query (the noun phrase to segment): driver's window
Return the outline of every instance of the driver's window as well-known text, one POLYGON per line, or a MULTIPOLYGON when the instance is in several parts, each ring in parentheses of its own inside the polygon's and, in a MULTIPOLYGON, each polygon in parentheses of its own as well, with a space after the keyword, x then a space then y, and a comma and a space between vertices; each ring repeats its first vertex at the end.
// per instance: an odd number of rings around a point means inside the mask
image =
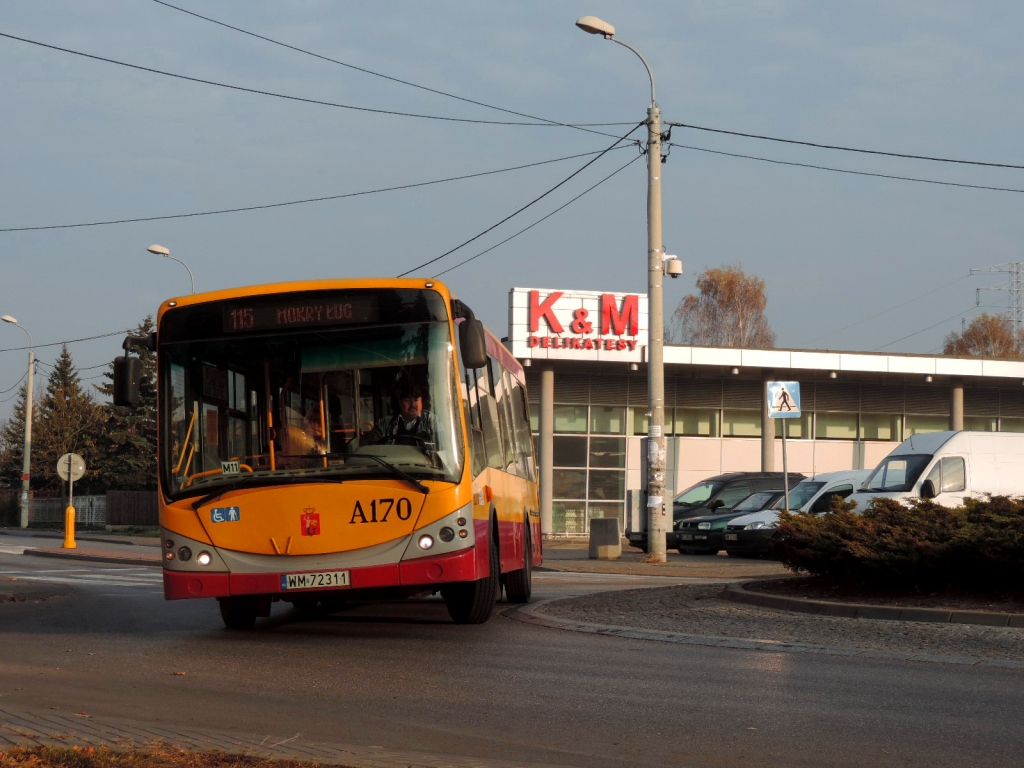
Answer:
POLYGON ((717 498, 716 501, 723 502, 719 505, 719 509, 726 510, 730 509, 745 498, 751 494, 750 485, 744 481, 727 486, 717 498))
POLYGON ((950 457, 941 459, 942 474, 941 493, 963 491, 965 488, 965 463, 963 458, 959 457, 950 457))

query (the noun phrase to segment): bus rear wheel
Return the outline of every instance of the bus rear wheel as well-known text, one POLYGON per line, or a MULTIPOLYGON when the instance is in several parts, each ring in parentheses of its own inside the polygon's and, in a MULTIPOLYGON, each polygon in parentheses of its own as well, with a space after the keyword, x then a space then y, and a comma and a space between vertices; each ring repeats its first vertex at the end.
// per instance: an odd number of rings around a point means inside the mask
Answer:
POLYGON ((441 593, 452 620, 457 624, 482 624, 489 620, 499 593, 500 583, 500 561, 496 543, 492 535, 489 545, 489 562, 490 570, 488 576, 471 582, 456 583, 442 588, 441 593))
POLYGON ((254 628, 257 613, 257 598, 248 596, 242 597, 232 597, 218 598, 222 619, 226 628, 236 630, 245 630, 254 628))
POLYGON ((529 529, 527 529, 524 551, 524 563, 523 568, 505 574, 505 593, 509 603, 529 603, 532 592, 532 544, 529 533, 529 529))

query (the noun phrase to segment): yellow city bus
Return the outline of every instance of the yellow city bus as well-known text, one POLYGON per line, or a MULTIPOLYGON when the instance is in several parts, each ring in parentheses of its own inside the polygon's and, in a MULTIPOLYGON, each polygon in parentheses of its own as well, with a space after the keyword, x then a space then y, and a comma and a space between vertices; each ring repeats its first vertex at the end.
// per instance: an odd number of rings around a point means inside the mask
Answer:
MULTIPOLYGON (((160 306, 155 336, 124 343, 143 343, 157 352, 160 516, 165 598, 217 598, 226 627, 248 629, 280 599, 300 608, 333 607, 341 602, 440 593, 455 623, 485 623, 503 589, 510 603, 530 600, 532 568, 542 563, 536 472, 523 368, 465 305, 440 282, 420 279, 355 279, 284 283, 211 292, 168 300, 160 306)), ((115 403, 128 404, 138 400, 138 359, 127 354, 115 362, 115 403)))

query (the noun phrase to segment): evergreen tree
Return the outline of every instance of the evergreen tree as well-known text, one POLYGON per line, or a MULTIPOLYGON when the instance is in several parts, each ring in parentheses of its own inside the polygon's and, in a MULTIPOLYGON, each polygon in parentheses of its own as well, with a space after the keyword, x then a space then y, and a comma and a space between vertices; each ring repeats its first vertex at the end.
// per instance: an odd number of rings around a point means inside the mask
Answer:
MULTIPOLYGON (((102 408, 103 417, 97 437, 97 458, 94 475, 96 482, 105 490, 155 490, 157 474, 156 455, 156 407, 157 401, 156 378, 156 358, 153 352, 139 345, 133 345, 131 351, 141 359, 141 375, 140 400, 137 406, 116 406, 108 402, 102 408)), ((133 336, 144 336, 156 331, 152 316, 147 316, 136 328, 127 332, 133 336)), ((109 397, 113 394, 113 365, 105 375, 106 382, 96 387, 99 392, 109 397)))
MULTIPOLYGON (((38 416, 33 425, 32 463, 33 487, 62 489, 63 484, 56 472, 57 460, 66 453, 73 452, 83 456, 87 467, 91 466, 95 458, 94 450, 97 427, 100 420, 100 412, 91 394, 83 389, 70 353, 65 345, 48 378, 45 391, 39 403, 38 416)), ((83 481, 83 491, 96 486, 94 478, 87 474, 83 481)))
POLYGON ((19 488, 21 484, 21 479, 23 467, 25 412, 27 397, 27 382, 22 382, 12 415, 5 421, 0 429, 0 486, 8 488, 19 488))

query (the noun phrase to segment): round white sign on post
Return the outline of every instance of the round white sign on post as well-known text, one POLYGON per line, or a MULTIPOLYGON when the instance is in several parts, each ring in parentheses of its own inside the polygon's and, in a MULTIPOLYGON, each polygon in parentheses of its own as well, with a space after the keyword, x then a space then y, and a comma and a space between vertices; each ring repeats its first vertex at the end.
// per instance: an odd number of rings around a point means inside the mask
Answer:
POLYGON ((83 457, 74 453, 69 453, 62 456, 57 463, 57 472, 60 478, 65 481, 72 480, 76 481, 81 479, 85 475, 86 467, 83 457))

